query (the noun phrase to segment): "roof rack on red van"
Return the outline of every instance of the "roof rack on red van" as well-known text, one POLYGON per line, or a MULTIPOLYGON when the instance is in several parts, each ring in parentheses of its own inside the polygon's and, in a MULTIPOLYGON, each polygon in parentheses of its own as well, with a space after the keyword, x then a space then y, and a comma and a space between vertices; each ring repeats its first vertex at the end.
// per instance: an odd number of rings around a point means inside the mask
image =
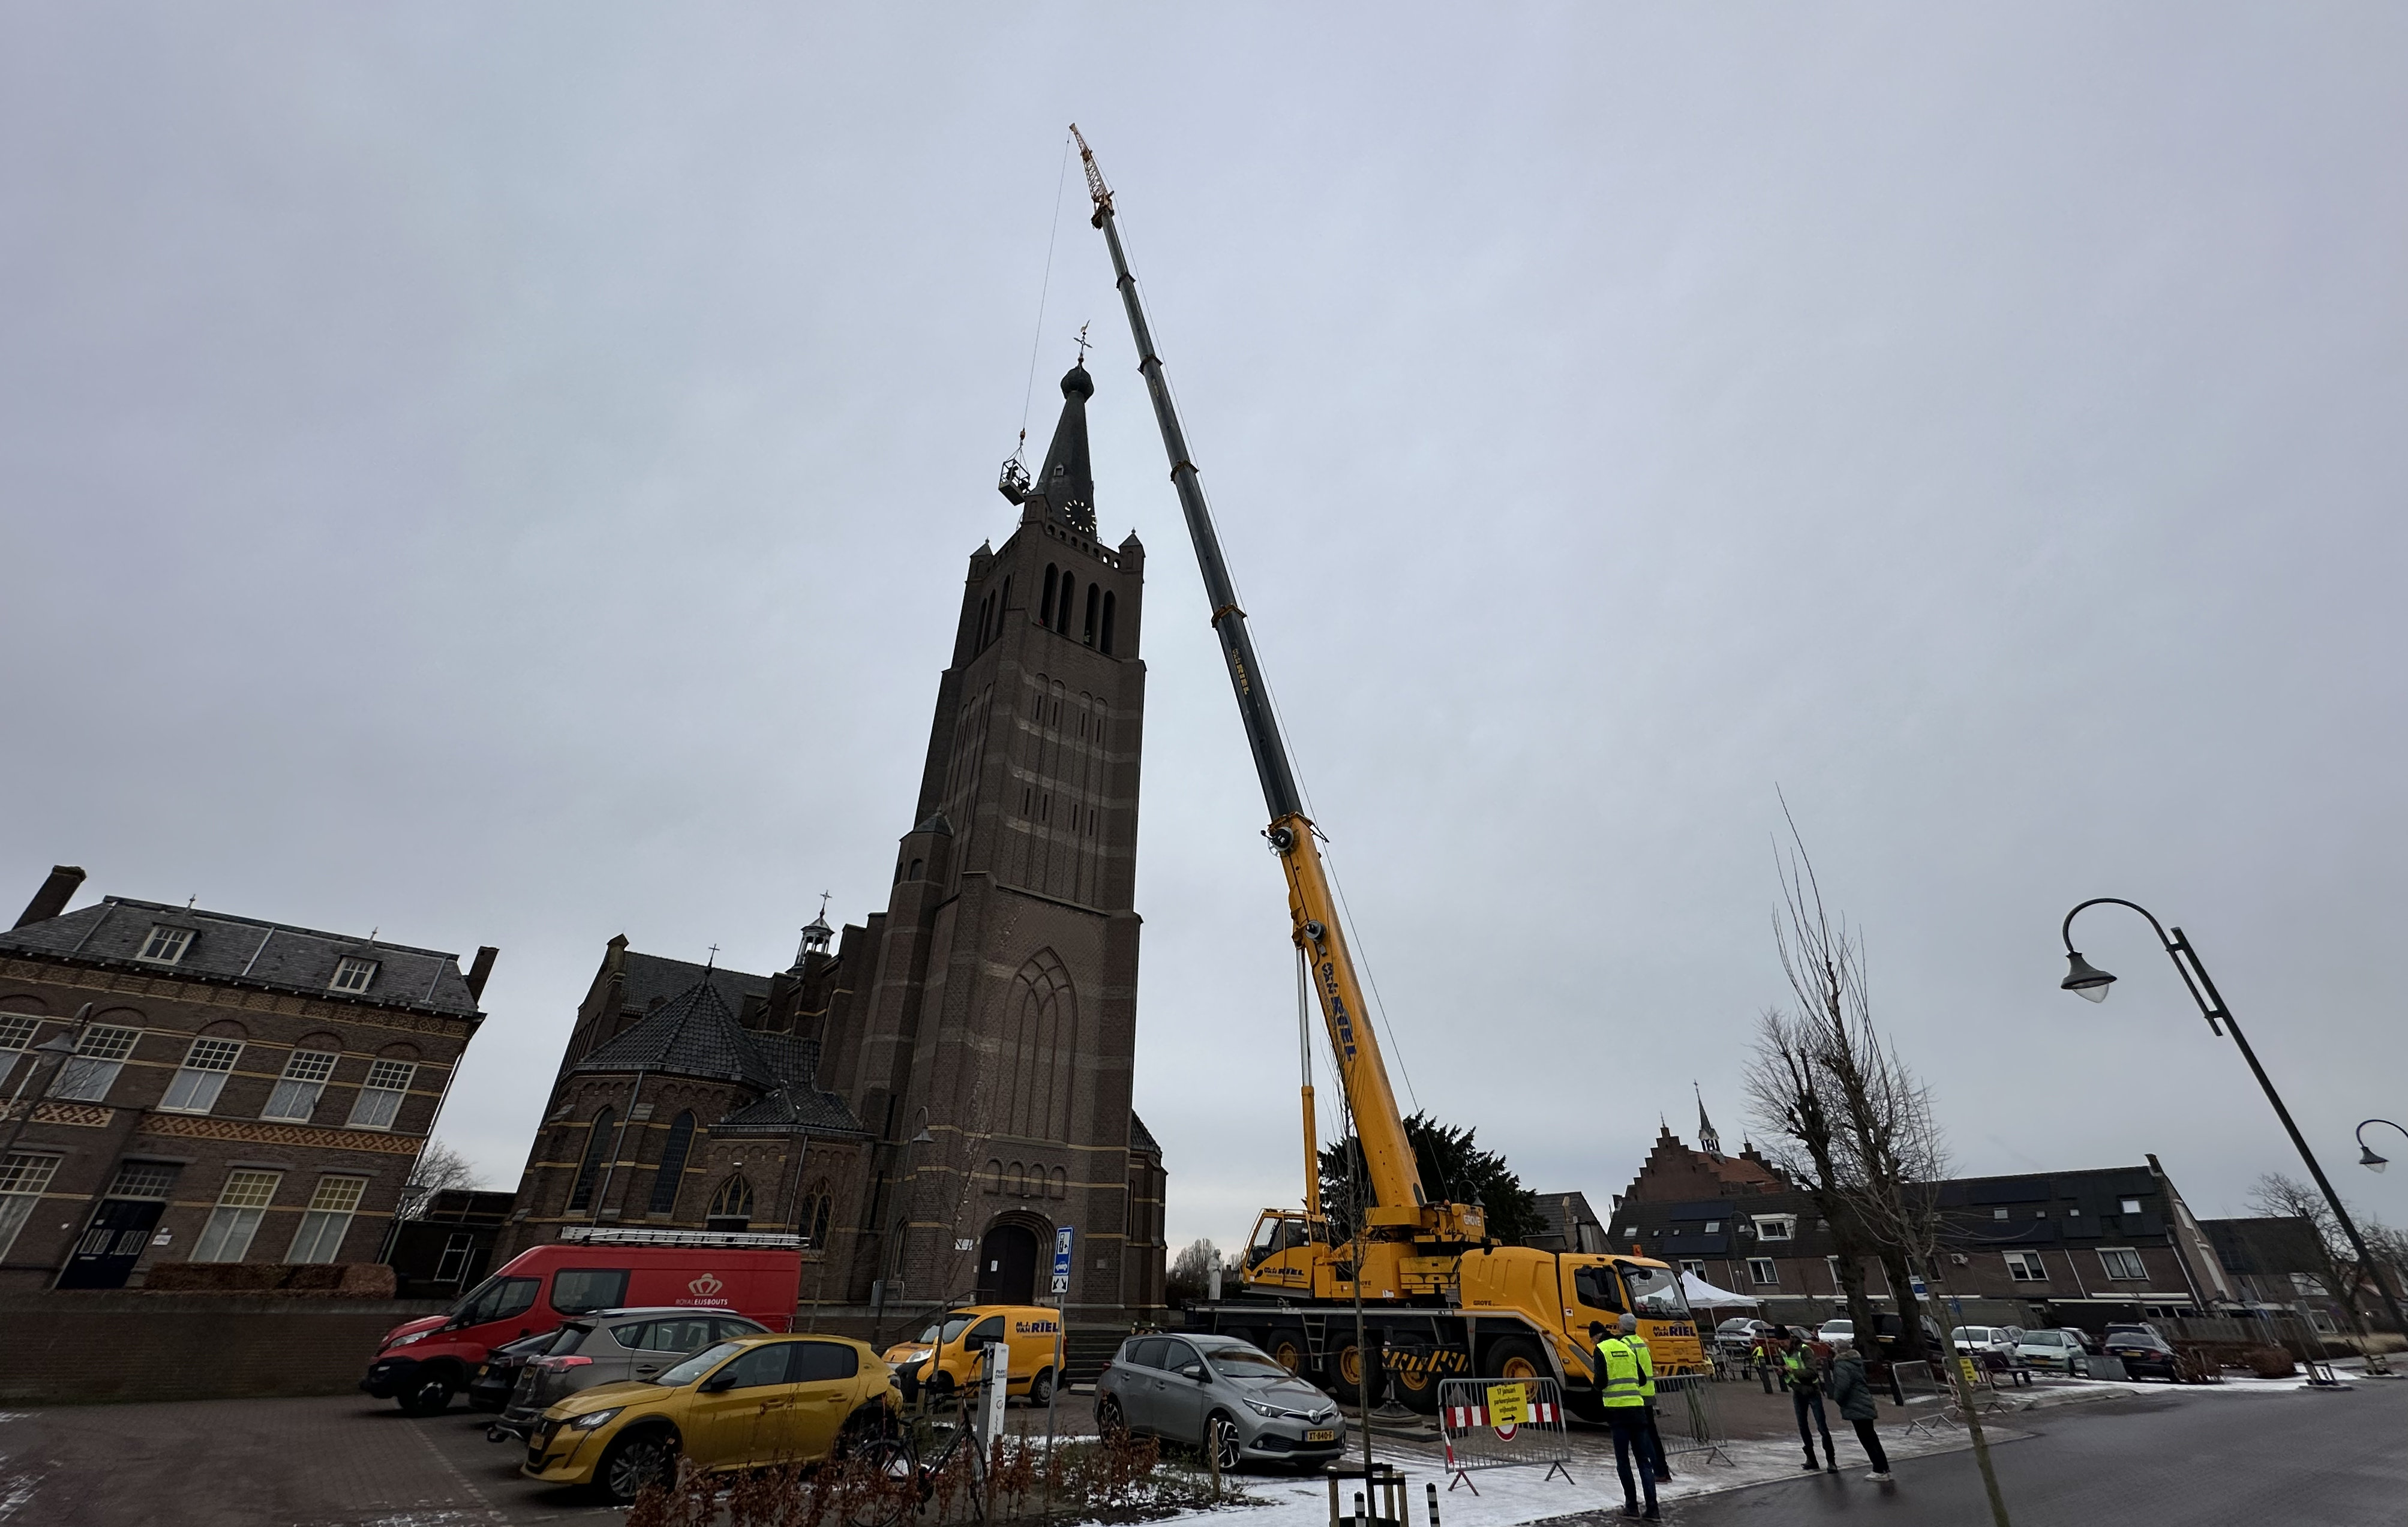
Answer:
POLYGON ((793 1234, 698 1231, 588 1226, 563 1227, 558 1237, 562 1242, 601 1245, 779 1249, 800 1249, 802 1237, 793 1234))

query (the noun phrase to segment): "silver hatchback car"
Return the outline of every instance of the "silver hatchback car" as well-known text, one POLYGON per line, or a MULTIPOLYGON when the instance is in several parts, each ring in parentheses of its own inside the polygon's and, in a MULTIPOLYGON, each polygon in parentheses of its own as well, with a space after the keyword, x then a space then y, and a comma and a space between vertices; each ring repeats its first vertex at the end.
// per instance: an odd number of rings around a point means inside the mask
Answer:
POLYGON ((1128 1339, 1096 1380, 1096 1406, 1099 1429, 1151 1434, 1170 1442, 1211 1449, 1222 1470, 1233 1471, 1245 1462, 1317 1465, 1334 1460, 1344 1450, 1347 1423, 1328 1396, 1247 1342, 1218 1334, 1139 1334, 1128 1339))
POLYGON ((728 1338, 767 1334, 767 1327, 743 1316, 678 1307, 634 1307, 598 1310, 564 1323, 551 1347, 526 1362, 502 1415, 487 1434, 490 1440, 524 1439, 548 1408, 575 1392, 602 1384, 648 1378, 686 1356, 728 1338))

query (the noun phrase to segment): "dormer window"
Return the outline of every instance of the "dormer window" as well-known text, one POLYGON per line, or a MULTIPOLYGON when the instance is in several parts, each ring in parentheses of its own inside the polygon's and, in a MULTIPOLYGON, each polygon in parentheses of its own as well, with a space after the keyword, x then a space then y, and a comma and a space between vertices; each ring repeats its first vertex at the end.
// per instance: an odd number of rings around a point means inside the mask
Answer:
POLYGON ((142 961, 172 965, 179 963, 190 946, 193 936, 193 930, 164 925, 153 925, 137 957, 142 961))
POLYGON ((339 960, 329 988, 329 992, 358 994, 366 992, 379 967, 379 962, 358 957, 345 956, 339 960))
POLYGON ((1795 1218, 1790 1216, 1761 1216, 1754 1219, 1758 1237, 1769 1241, 1785 1241, 1794 1237, 1795 1218))

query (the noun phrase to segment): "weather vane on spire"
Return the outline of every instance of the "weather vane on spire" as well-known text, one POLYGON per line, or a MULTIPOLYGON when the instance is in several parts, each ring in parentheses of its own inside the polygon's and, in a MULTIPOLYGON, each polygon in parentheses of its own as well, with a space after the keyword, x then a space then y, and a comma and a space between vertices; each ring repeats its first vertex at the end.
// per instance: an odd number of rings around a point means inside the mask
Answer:
POLYGON ((1086 352, 1090 346, 1088 335, 1089 322, 1082 322, 1076 342, 1079 350, 1078 364, 1082 366, 1086 352))

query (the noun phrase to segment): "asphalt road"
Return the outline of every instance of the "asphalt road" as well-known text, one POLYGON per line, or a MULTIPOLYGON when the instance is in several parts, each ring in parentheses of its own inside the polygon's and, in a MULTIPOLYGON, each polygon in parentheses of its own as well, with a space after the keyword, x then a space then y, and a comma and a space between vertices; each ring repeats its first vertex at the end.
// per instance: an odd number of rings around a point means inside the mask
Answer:
MULTIPOLYGON (((2094 1404, 2015 1417, 2011 1424, 2036 1434, 1993 1449, 1993 1459, 2014 1527, 2159 1527, 2353 1526, 2408 1522, 2408 1380, 2369 1381, 2338 1392, 2261 1395, 2202 1393, 2094 1404)), ((1682 1506, 1673 1520, 1687 1527, 1778 1527, 1847 1520, 1899 1527, 1985 1527, 1991 1520, 1971 1453, 1960 1451, 1898 1463, 1892 1486, 1865 1483, 1862 1467, 1703 1498, 1682 1506)))

